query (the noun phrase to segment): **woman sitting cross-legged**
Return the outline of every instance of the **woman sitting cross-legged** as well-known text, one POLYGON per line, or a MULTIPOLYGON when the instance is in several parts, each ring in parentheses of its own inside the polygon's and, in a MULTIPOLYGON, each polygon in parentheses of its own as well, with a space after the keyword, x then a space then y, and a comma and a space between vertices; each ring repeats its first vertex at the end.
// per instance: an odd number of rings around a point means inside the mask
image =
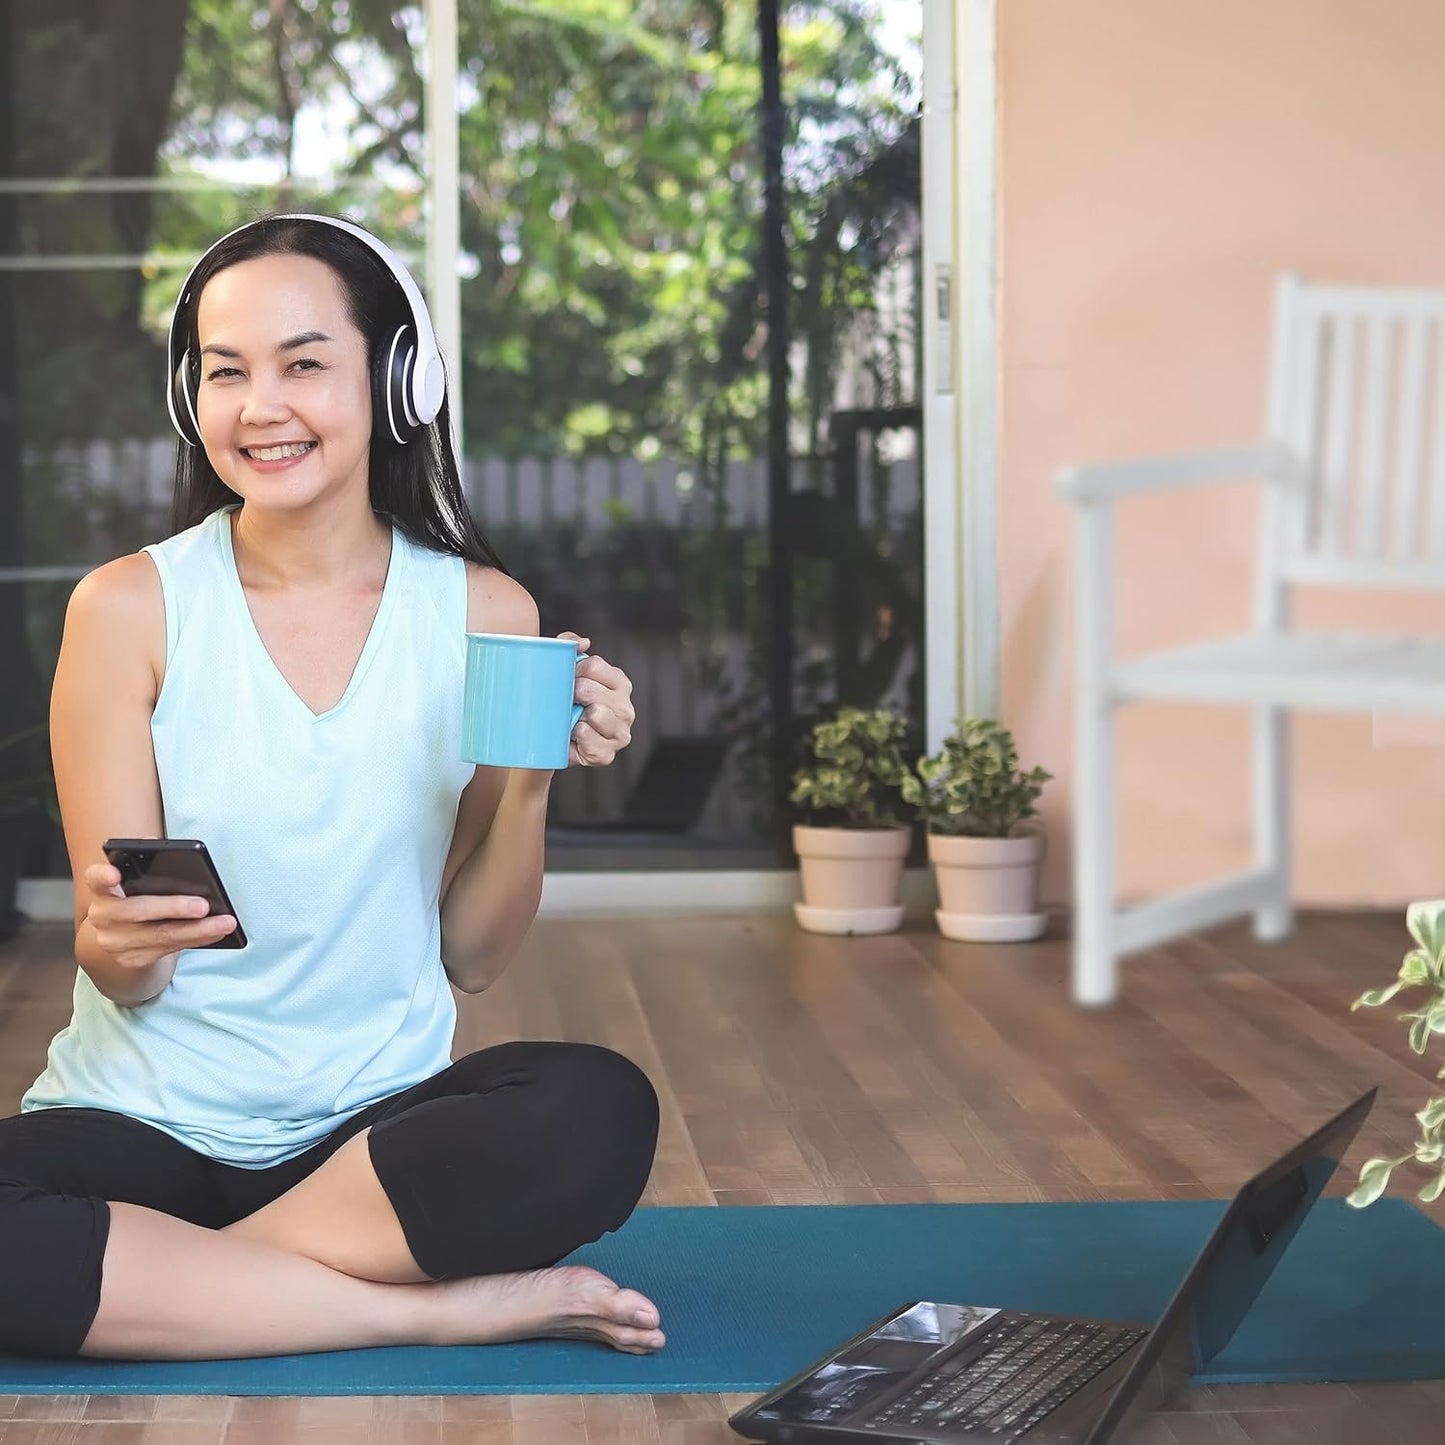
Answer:
MULTIPOLYGON (((84 577, 70 600, 51 702, 55 778, 76 886, 75 1009, 15 1116, 0 1120, 0 1351, 146 1359, 225 1358, 407 1343, 477 1343, 547 1336, 589 1338, 637 1354, 663 1346, 656 1306, 595 1271, 557 1261, 626 1222, 647 1185, 658 1133, 657 1096, 639 1067, 603 1046, 516 1041, 451 1060, 457 989, 478 993, 501 974, 536 916, 550 771, 476 767, 459 759, 466 632, 537 634, 538 609, 476 530, 461 493, 432 329, 414 282, 381 242, 336 217, 266 217, 222 238, 200 260, 177 301, 167 406, 181 436, 173 535, 84 577), (212 947, 237 925, 192 896, 128 897, 101 846, 108 837, 203 839, 245 927, 246 948, 212 947)), ((631 737, 631 682, 595 654, 578 664, 572 764, 606 766, 631 737)))

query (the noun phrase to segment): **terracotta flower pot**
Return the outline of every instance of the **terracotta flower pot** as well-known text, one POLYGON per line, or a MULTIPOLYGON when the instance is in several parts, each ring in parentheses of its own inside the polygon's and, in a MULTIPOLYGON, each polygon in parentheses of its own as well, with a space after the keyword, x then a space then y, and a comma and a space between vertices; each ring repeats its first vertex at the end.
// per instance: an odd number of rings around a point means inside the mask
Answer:
POLYGON ((1047 843, 1042 832, 1007 838, 988 838, 928 834, 928 853, 935 867, 940 903, 935 915, 940 932, 947 938, 971 941, 1022 941, 1039 937, 1044 932, 1047 916, 1037 906, 1038 874, 1047 843))
POLYGON ((898 900, 901 876, 910 841, 910 830, 905 826, 877 829, 848 829, 796 825, 793 830, 793 845, 799 857, 802 900, 794 905, 795 919, 804 930, 830 934, 877 934, 896 930, 902 922, 903 906, 898 900))

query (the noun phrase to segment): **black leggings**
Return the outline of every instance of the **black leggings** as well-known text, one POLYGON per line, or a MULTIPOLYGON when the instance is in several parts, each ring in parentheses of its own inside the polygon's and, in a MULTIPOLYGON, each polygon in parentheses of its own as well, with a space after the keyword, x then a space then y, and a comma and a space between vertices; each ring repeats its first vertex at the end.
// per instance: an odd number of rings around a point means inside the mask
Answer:
POLYGON ((312 1173, 344 1143, 370 1125, 370 1157, 418 1266, 433 1279, 511 1272, 546 1266, 625 1223, 645 1188, 655 1155, 658 1103, 649 1079, 625 1057, 600 1046, 559 1042, 514 1042, 470 1053, 430 1079, 367 1107, 303 1154, 266 1169, 248 1169, 213 1161, 153 1127, 120 1113, 84 1108, 49 1108, 0 1119, 0 1351, 57 1357, 77 1355, 97 1314, 111 1201, 142 1205, 214 1230, 246 1217, 312 1173))

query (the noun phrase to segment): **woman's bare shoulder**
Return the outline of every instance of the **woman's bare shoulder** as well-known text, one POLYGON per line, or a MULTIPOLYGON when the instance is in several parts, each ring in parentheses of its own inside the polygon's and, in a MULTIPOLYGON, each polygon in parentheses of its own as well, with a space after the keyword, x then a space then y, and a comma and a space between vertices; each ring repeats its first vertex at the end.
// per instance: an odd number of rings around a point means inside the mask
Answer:
POLYGON ((540 623, 536 603, 523 585, 497 569, 468 561, 466 565, 468 582, 468 631, 507 633, 521 635, 538 635, 540 623))
POLYGON ((166 634, 164 597, 158 571, 149 556, 139 551, 113 560, 88 572, 74 588, 66 611, 66 631, 82 634, 85 640, 105 653, 115 649, 117 661, 140 652, 158 687, 164 665, 166 634))

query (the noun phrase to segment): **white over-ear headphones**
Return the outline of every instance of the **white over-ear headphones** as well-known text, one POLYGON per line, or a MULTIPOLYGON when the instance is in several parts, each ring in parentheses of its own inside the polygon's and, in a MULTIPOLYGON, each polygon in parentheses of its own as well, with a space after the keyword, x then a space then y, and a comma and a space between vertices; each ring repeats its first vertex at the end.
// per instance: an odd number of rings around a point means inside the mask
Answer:
POLYGON ((356 237, 381 259, 403 292, 412 318, 377 350, 372 389, 373 435, 405 445, 437 417, 445 392, 444 368, 426 304, 411 275, 394 252, 379 239, 348 221, 323 215, 292 213, 265 217, 236 228, 211 245, 191 269, 177 299, 168 334, 169 380, 165 397, 171 421, 181 438, 192 446, 201 445, 192 362, 185 344, 187 317, 195 299, 191 283, 207 257, 225 240, 252 226, 273 221, 304 220, 331 226, 356 237))

